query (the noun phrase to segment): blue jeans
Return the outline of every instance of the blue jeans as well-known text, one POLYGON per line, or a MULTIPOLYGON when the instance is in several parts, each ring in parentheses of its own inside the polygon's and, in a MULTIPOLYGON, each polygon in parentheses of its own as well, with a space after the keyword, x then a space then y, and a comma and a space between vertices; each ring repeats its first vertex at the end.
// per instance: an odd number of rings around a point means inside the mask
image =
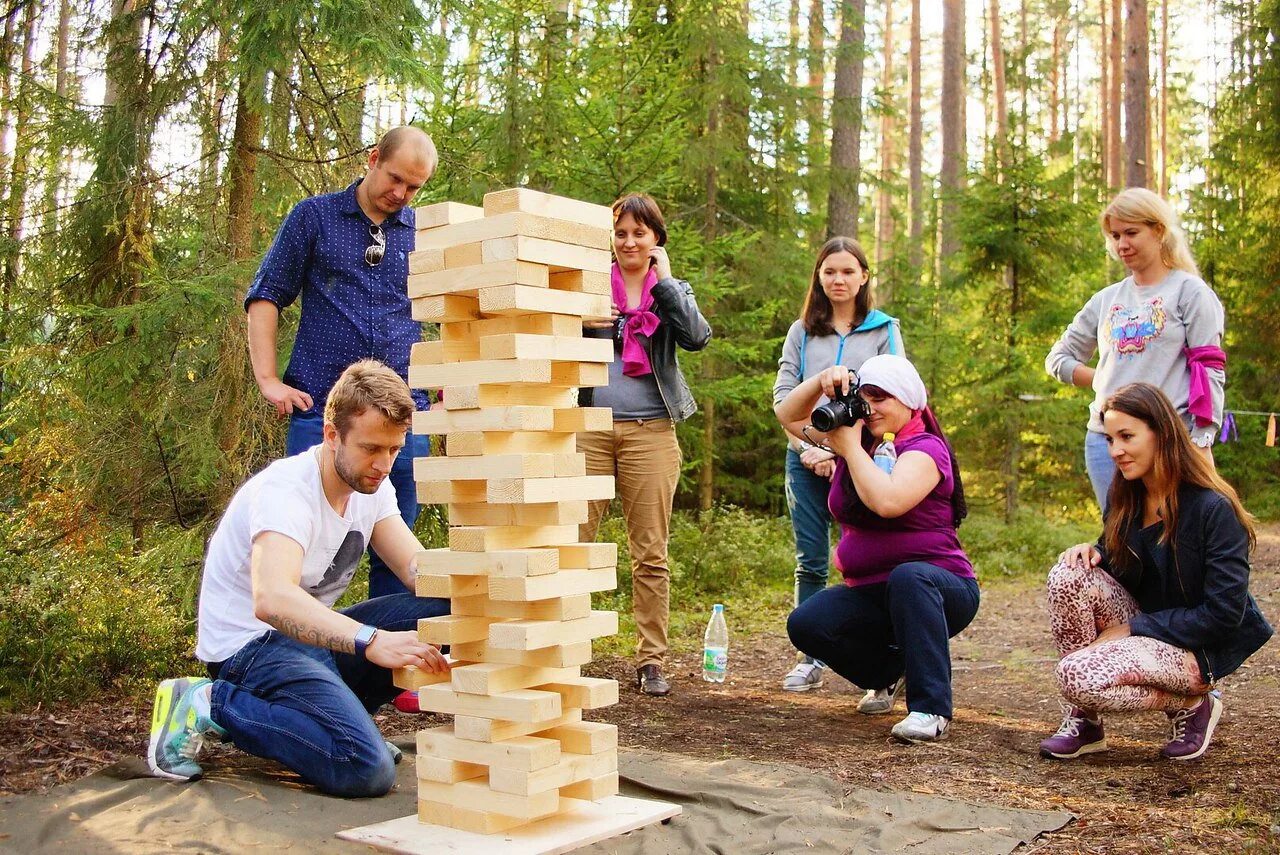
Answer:
POLYGON ((795 451, 788 447, 785 460, 785 492, 793 530, 796 554, 794 601, 797 606, 827 586, 829 576, 830 530, 832 520, 828 507, 829 481, 806 468, 795 451))
POLYGON ((976 580, 963 578, 927 562, 911 562, 896 566, 885 583, 853 587, 838 585, 820 591, 790 613, 787 627, 792 643, 803 652, 825 662, 844 678, 865 689, 885 689, 905 675, 908 710, 952 717, 951 665, 948 640, 968 626, 977 612, 980 596, 976 580))
MULTIPOLYGON (((400 515, 412 530, 420 513, 413 470, 413 458, 430 456, 429 437, 408 433, 406 443, 394 462, 389 477, 396 494, 400 515)), ((286 444, 286 456, 293 456, 323 441, 323 415, 314 411, 291 415, 286 444)), ((395 594, 410 593, 372 548, 370 548, 369 598, 395 594)))
MULTIPOLYGON (((213 676, 211 718, 227 731, 232 743, 247 753, 277 761, 325 793, 344 797, 373 797, 385 794, 395 782, 394 764, 383 737, 370 714, 401 691, 392 684, 392 672, 359 657, 306 644, 273 630, 257 636, 224 662, 208 668, 213 676)), ((449 613, 449 600, 397 594, 364 601, 342 611, 357 621, 389 631, 415 630, 419 619, 449 613)))
POLYGON ((1086 469, 1099 507, 1105 514, 1107 496, 1112 482, 1118 471, 1116 466, 1109 453, 1109 445, 1104 434, 1086 431, 1084 449, 1086 469))

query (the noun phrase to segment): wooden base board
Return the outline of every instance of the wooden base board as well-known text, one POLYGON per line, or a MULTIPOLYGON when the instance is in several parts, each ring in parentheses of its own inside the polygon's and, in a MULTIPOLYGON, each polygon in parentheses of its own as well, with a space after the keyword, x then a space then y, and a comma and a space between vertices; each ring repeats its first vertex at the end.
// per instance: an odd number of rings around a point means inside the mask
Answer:
POLYGON ((337 832, 339 838, 406 855, 472 855, 483 852, 487 855, 557 855, 612 838, 679 815, 683 811, 678 804, 619 796, 612 796, 597 802, 579 801, 569 810, 544 819, 497 834, 485 835, 420 823, 416 814, 384 822, 337 832))

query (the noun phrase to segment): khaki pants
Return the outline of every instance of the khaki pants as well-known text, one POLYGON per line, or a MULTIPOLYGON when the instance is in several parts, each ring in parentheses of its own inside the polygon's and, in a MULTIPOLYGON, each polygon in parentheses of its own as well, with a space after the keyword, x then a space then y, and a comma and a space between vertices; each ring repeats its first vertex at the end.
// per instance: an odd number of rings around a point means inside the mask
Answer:
MULTIPOLYGON (((682 460, 673 422, 669 419, 615 422, 613 430, 578 434, 577 449, 585 455, 588 475, 615 475, 616 491, 626 523, 632 575, 634 615, 638 634, 636 666, 661 664, 668 649, 669 587, 668 547, 671 511, 682 460)), ((609 504, 607 500, 590 502, 588 521, 579 528, 582 542, 594 542, 599 524, 609 504)))

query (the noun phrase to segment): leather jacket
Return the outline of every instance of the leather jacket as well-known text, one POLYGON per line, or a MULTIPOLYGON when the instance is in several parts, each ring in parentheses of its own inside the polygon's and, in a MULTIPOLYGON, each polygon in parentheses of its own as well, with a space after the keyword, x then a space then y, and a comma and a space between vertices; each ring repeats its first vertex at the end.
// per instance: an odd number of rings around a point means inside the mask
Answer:
MULTIPOLYGON (((704 349, 711 339, 712 330, 698 308, 691 286, 687 281, 666 277, 653 286, 653 310, 660 322, 652 337, 636 336, 648 354, 658 388, 671 419, 677 423, 689 418, 698 408, 678 363, 676 347, 692 352, 704 349)), ((595 389, 584 386, 579 392, 580 406, 591 406, 595 389)), ((610 338, 613 334, 612 329, 585 329, 584 336, 595 338, 610 338)))

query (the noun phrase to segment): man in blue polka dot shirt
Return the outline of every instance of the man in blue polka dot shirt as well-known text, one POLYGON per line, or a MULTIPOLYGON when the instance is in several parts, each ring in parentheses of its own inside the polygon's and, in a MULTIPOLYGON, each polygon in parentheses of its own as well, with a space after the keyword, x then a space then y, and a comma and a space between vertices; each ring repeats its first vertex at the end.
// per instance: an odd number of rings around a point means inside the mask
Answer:
MULTIPOLYGON (((369 155, 366 175, 342 191, 310 197, 296 204, 282 224, 245 298, 250 356, 259 390, 281 416, 290 418, 285 454, 292 456, 321 443, 324 406, 331 388, 348 365, 365 358, 379 359, 407 380, 410 349, 421 337, 420 324, 412 319, 407 291, 408 257, 415 244, 415 217, 409 202, 435 171, 439 157, 429 135, 412 126, 388 130, 369 155), (279 313, 301 296, 301 315, 291 356, 283 378, 279 377, 276 352, 279 313)), ((412 529, 418 514, 412 459, 430 453, 426 438, 410 434, 390 473, 401 515, 412 529)), ((404 586, 372 550, 369 597, 405 592, 404 586)), ((424 390, 412 392, 418 409, 430 408, 424 390)))

